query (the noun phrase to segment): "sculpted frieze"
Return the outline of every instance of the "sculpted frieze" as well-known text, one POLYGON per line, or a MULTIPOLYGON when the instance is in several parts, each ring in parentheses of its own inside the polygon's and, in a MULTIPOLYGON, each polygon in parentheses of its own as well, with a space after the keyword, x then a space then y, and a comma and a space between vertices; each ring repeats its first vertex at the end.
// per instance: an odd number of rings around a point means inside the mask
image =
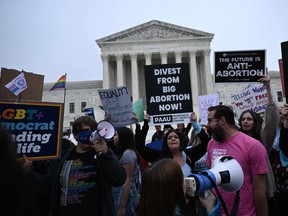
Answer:
POLYGON ((182 29, 177 29, 159 25, 155 24, 150 26, 149 26, 133 31, 128 32, 118 36, 110 39, 111 40, 107 40, 107 42, 118 41, 137 41, 141 40, 158 39, 174 39, 179 38, 196 37, 200 37, 204 35, 199 35, 199 34, 181 30, 182 29))

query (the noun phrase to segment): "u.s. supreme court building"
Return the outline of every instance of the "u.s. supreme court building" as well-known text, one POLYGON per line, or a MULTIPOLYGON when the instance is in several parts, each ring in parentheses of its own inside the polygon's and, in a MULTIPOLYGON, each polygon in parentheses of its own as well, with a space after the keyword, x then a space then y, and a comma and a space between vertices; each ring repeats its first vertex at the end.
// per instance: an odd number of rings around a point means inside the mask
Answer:
MULTIPOLYGON (((237 92, 245 87, 245 84, 221 85, 214 83, 211 68, 210 55, 213 54, 211 48, 211 44, 214 34, 155 20, 153 20, 119 32, 96 40, 96 43, 101 50, 101 57, 103 65, 103 80, 72 82, 66 82, 66 98, 64 114, 64 127, 69 127, 75 118, 83 114, 83 109, 85 106, 94 107, 98 110, 100 101, 97 90, 102 88, 105 89, 126 85, 135 101, 139 98, 143 98, 144 108, 146 108, 145 79, 144 74, 144 66, 147 65, 183 63, 189 63, 190 78, 192 93, 193 109, 198 113, 198 96, 207 94, 218 93, 220 97, 220 101, 225 104, 230 104, 230 94, 237 92)), ((49 101, 58 102, 63 100, 63 93, 59 91, 48 92, 53 83, 44 83, 43 101, 49 101)), ((283 101, 280 77, 279 72, 274 72, 271 76, 271 84, 274 90, 274 99, 279 102, 283 101)), ((103 118, 102 113, 98 118, 103 118)))

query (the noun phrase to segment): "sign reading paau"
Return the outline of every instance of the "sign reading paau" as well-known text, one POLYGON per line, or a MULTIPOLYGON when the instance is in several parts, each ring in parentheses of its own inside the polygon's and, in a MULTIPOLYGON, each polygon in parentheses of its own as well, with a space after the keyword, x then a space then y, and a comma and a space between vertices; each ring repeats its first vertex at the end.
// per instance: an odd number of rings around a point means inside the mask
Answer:
POLYGON ((251 51, 233 51, 215 52, 215 69, 214 73, 215 79, 215 83, 236 82, 257 82, 258 79, 262 78, 265 74, 265 50, 253 50, 251 51))
POLYGON ((190 115, 193 110, 192 105, 192 97, 190 81, 189 64, 187 63, 180 63, 176 64, 151 65, 145 66, 145 78, 146 92, 147 112, 151 117, 149 125, 161 124, 182 123, 186 123, 190 122, 190 115))

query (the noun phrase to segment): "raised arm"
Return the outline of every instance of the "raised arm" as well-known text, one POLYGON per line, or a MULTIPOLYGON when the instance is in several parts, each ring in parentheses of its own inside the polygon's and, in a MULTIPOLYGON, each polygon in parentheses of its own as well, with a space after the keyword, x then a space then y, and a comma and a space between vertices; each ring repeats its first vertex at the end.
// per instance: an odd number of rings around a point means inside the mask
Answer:
POLYGON ((150 115, 145 115, 144 118, 144 124, 142 128, 136 137, 136 148, 140 155, 147 161, 151 163, 152 163, 159 159, 161 155, 161 151, 158 151, 154 149, 152 149, 146 146, 146 137, 149 129, 148 122, 150 117, 148 116, 150 115))
POLYGON ((265 76, 257 81, 263 83, 266 89, 267 93, 268 100, 268 104, 265 110, 264 117, 264 123, 263 127, 261 131, 261 137, 264 145, 268 154, 271 150, 277 133, 277 130, 279 123, 278 107, 276 105, 273 100, 270 84, 270 78, 269 76, 265 76))
POLYGON ((200 144, 191 148, 187 150, 186 151, 186 155, 189 157, 193 164, 203 156, 207 151, 207 146, 210 139, 209 136, 201 126, 197 120, 197 115, 193 112, 191 115, 191 123, 193 127, 193 129, 198 136, 200 138, 201 142, 200 144))

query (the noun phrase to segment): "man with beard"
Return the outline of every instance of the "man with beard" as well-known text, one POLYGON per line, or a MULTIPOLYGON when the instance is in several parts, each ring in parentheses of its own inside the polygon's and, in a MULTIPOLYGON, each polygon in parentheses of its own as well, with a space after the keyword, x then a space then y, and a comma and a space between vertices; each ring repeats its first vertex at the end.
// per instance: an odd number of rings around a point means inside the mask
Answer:
MULTIPOLYGON (((266 195, 265 175, 268 171, 268 159, 266 151, 263 145, 257 140, 239 131, 238 130, 235 124, 234 113, 230 107, 222 105, 213 106, 208 108, 208 124, 212 131, 212 138, 209 142, 207 148, 207 153, 208 153, 206 161, 209 168, 212 166, 213 160, 219 156, 224 155, 230 156, 237 160, 243 169, 244 175, 244 181, 242 186, 239 191, 240 195, 239 207, 238 208, 237 215, 245 216, 264 215, 268 215, 268 211, 266 195)), ((226 206, 229 213, 232 211, 233 204, 236 193, 226 192, 218 188, 224 200, 226 206)), ((222 208, 222 215, 224 213, 222 208)))

